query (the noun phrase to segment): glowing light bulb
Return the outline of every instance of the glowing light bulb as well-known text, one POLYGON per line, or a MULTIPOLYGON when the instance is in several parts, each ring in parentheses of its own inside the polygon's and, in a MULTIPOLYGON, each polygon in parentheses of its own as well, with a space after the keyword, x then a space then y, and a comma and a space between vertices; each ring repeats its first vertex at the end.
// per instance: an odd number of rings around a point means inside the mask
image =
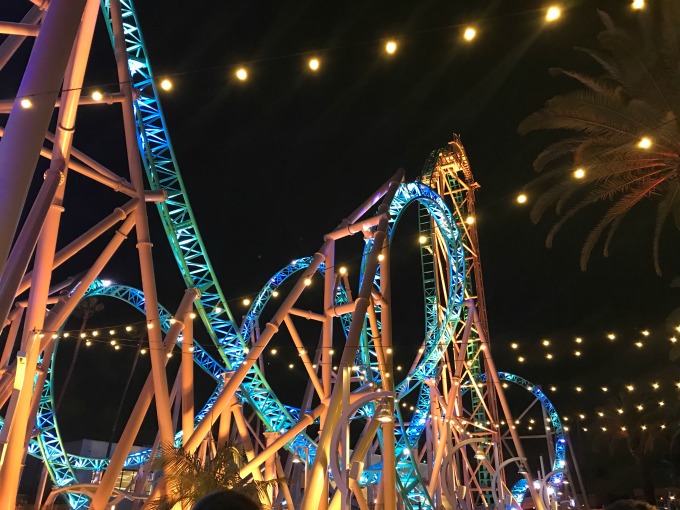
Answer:
POLYGON ((542 345, 547 347, 548 346, 550 345, 550 341, 546 339, 542 341, 542 345))
POLYGON ((319 69, 320 65, 320 61, 316 58, 311 58, 308 62, 308 64, 309 68, 313 71, 317 71, 319 69))
POLYGON ((278 350, 274 348, 270 350, 270 352, 272 355, 276 355, 278 351, 276 351, 278 350))
POLYGON ((549 353, 547 355, 546 353, 546 358, 550 360, 551 359, 553 359, 553 355, 549 353))
POLYGON ((96 90, 98 91, 94 91, 91 96, 94 101, 102 101, 103 97, 103 95, 100 91, 96 90))
POLYGON ((631 384, 626 386, 626 389, 630 392, 634 391, 634 385, 631 384))
POLYGON ((514 349, 518 349, 519 346, 518 343, 513 342, 511 345, 511 348, 514 349))
POLYGON ((167 358, 172 358, 173 354, 174 353, 171 352, 167 353, 167 358))
POLYGON ((418 240, 419 242, 419 244, 423 244, 427 243, 427 237, 423 235, 421 235, 418 240))
POLYGON ((471 225, 475 223, 475 218, 472 216, 468 216, 465 221, 468 225, 471 225))
POLYGON ((133 327, 132 329, 132 326, 127 326, 126 325, 125 330, 128 332, 132 331, 133 327))
POLYGON ((149 322, 148 324, 147 322, 147 329, 153 329, 154 325, 153 327, 153 323, 149 322))
POLYGON ((547 22, 551 22, 555 21, 561 17, 561 11, 560 7, 556 6, 552 6, 548 8, 546 12, 545 19, 547 22))
POLYGON ((289 364, 289 369, 293 369, 294 368, 294 364, 290 363, 292 364, 289 364))
POLYGON ((170 80, 166 78, 167 79, 163 79, 160 84, 162 90, 167 91, 171 90, 173 88, 173 84, 170 80))
POLYGON ((583 339, 579 337, 577 337, 576 339, 575 337, 575 341, 578 345, 579 344, 583 343, 583 339))
POLYGON ((385 51, 390 55, 395 53, 397 49, 397 44, 395 41, 391 40, 385 44, 385 51))
POLYGON ((88 339, 87 341, 86 339, 85 345, 88 347, 92 345, 92 342, 88 339))
POLYGON ((244 306, 249 306, 251 304, 251 300, 248 298, 244 298, 243 301, 242 300, 244 306))
POLYGON ((307 286, 311 285, 312 281, 311 278, 307 277, 309 278, 305 278, 304 283, 305 286, 307 286))
POLYGON ((516 197, 516 199, 517 203, 521 204, 525 204, 527 201, 527 195, 525 194, 521 194, 516 197))
POLYGON ((191 319, 195 319, 196 317, 196 313, 193 312, 189 314, 189 318, 191 319))
POLYGON ((603 387, 605 386, 601 387, 601 390, 604 392, 608 392, 608 387, 603 387))
POLYGON ((97 331, 93 331, 92 334, 93 337, 97 337, 99 334, 99 332, 97 331))
POLYGON ((222 312, 222 308, 219 306, 217 306, 214 308, 214 312, 217 314, 221 313, 222 312))
POLYGON ((144 348, 140 350, 140 354, 144 355, 145 353, 146 355, 147 349, 144 348))
POLYGON ((559 389, 555 386, 551 386, 550 389, 551 391, 555 392, 559 389))
POLYGON ((120 350, 120 345, 115 345, 114 348, 116 350, 120 350))
POLYGON ((645 8, 645 0, 633 0, 632 4, 632 8, 636 10, 640 10, 645 8))
POLYGON ((523 363, 525 360, 525 358, 521 356, 518 357, 518 362, 523 363))
POLYGON ((243 81, 247 80, 248 76, 247 70, 244 68, 240 68, 238 69, 237 69, 235 74, 238 80, 243 81))
POLYGON ((642 348, 643 347, 643 343, 638 341, 638 342, 635 343, 635 344, 638 348, 642 348))
POLYGON ((585 177, 586 173, 584 169, 583 168, 579 168, 575 170, 573 174, 574 178, 578 179, 582 179, 585 177))
POLYGON ((641 149, 650 149, 652 146, 652 140, 648 137, 642 137, 637 144, 637 147, 641 149))
POLYGON ((85 334, 84 332, 80 334, 81 339, 82 338, 85 338, 87 336, 86 333, 85 334))
POLYGON ((578 392, 582 392, 583 388, 582 390, 582 387, 578 386, 574 389, 578 392))
POLYGON ((579 350, 575 351, 574 350, 574 355, 578 357, 580 357, 582 353, 580 352, 582 351, 577 351, 579 350))
POLYGON ((473 27, 466 27, 466 28, 463 33, 463 37, 465 41, 470 42, 476 38, 477 32, 475 28, 473 27))
POLYGON ((607 336, 608 339, 613 341, 614 340, 616 339, 616 335, 612 333, 609 333, 607 336))
POLYGON ((272 293, 272 297, 277 297, 279 296, 279 292, 277 291, 273 291, 272 293))
POLYGON ((647 337, 650 335, 650 331, 648 330, 644 330, 640 333, 644 336, 647 337))
POLYGON ((117 344, 117 341, 115 340, 111 340, 110 343, 113 347, 114 346, 117 344))
POLYGON ((385 258, 385 255, 381 253, 378 256, 378 261, 382 262, 385 258))
POLYGON ((339 268, 339 274, 341 275, 345 275, 347 272, 347 268, 343 266, 339 268))
POLYGON ((111 329, 110 331, 109 329, 109 334, 112 335, 114 335, 116 333, 115 330, 111 329))
POLYGON ((67 332, 63 334, 63 338, 68 338, 70 335, 71 334, 67 332))
POLYGON ((27 109, 31 108, 33 105, 32 101, 28 98, 24 98, 20 100, 20 104, 22 108, 27 109))

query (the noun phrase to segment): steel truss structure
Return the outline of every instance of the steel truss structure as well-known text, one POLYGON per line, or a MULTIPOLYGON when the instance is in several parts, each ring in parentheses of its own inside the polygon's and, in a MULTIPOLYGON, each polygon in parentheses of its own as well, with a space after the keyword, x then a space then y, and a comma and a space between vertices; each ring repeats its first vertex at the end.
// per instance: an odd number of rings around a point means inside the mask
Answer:
MULTIPOLYGON (((519 377, 497 371, 491 355, 474 212, 475 183, 463 146, 456 136, 448 147, 432 152, 417 182, 406 182, 398 172, 327 235, 315 255, 294 261, 270 278, 254 300, 240 327, 229 309, 203 244, 170 142, 137 16, 130 0, 51 0, 29 10, 21 23, 0 23, 0 32, 9 35, 0 46, 0 65, 8 60, 27 36, 36 40, 0 142, 0 189, 7 191, 0 208, 6 227, 0 234, 0 318, 6 339, 0 363, 0 401, 7 411, 0 434, 0 510, 13 508, 26 454, 41 458, 54 485, 46 503, 64 496, 72 508, 107 509, 127 499, 138 508, 147 500, 144 490, 161 444, 173 444, 208 457, 215 446, 237 438, 249 459, 240 476, 260 480, 285 476, 287 480, 269 494, 266 503, 304 510, 362 508, 466 508, 519 505, 528 492, 539 510, 552 504, 567 468, 565 439, 557 412, 541 390, 519 377), (63 446, 54 409, 52 368, 65 322, 81 300, 97 295, 124 301, 146 316, 152 368, 111 458, 89 458, 70 454, 63 446), (111 171, 71 145, 79 108, 99 102, 80 95, 98 13, 104 17, 115 53, 120 91, 105 98, 110 107, 121 109, 129 175, 111 171), (394 368, 390 262, 394 236, 405 210, 418 208, 425 323, 423 340, 407 374, 399 381, 394 368), (68 173, 75 171, 122 196, 107 216, 61 248, 56 247, 68 173), (535 485, 503 387, 508 381, 529 390, 549 418, 552 470, 535 485), (266 379, 261 358, 270 341, 285 332, 295 346, 309 378, 303 401, 294 406, 282 403, 266 379), (158 304, 146 203, 155 203, 187 290, 174 314, 158 304), (133 229, 137 239, 142 290, 103 282, 98 276, 133 229), (59 266, 115 227, 110 241, 77 282, 59 280, 59 266), (336 260, 337 247, 358 236, 363 239, 360 274, 354 288, 336 260), (130 452, 153 399, 159 428, 154 447, 140 452, 130 452), (193 392, 194 364, 215 381, 215 390, 201 409, 195 412, 193 392), (40 156, 51 160, 40 190, 26 205, 28 187, 40 156), (215 359, 194 338, 194 315, 198 316, 220 359, 215 359), (180 372, 171 386, 166 356, 177 344, 182 352, 180 372), (126 490, 113 487, 122 469, 137 469, 137 476, 126 490), (512 487, 506 468, 524 466, 525 475, 512 487), (318 325, 313 339, 297 325, 301 317, 318 325), (78 471, 100 472, 96 483, 78 483, 78 471), (297 306, 302 296, 318 301, 314 312, 297 306), (309 290, 311 281, 323 281, 321 297, 309 290), (46 132, 58 104, 56 133, 46 132), (333 349, 343 353, 336 369, 331 358, 333 349), (278 293, 286 296, 278 307, 270 300, 278 293), (172 418, 172 408, 181 409, 179 425, 172 418), (350 425, 362 428, 357 438, 350 434, 350 425), (415 400, 411 413, 402 406, 415 400)), ((157 484, 151 497, 160 496, 164 484, 157 484)), ((45 479, 37 497, 42 502, 45 479)))

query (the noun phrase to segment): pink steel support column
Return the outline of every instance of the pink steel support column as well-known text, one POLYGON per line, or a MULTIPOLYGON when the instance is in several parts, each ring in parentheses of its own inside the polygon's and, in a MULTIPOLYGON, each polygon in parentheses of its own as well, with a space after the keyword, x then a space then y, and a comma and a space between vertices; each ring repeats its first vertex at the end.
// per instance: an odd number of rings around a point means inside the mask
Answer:
MULTIPOLYGON (((327 507, 327 500, 322 500, 330 455, 331 440, 334 430, 338 423, 342 412, 342 391, 339 385, 332 394, 327 414, 325 427, 320 437, 316 455, 308 477, 309 481, 301 506, 301 510, 316 510, 327 507)), ((378 265, 378 254, 375 250, 369 257, 366 265, 365 274, 356 302, 356 306, 339 366, 340 368, 353 366, 359 345, 359 340, 364 324, 364 320, 370 301, 373 281, 378 265)), ((390 181, 382 203, 379 209, 379 213, 386 213, 390 203, 395 195, 404 172, 400 170, 390 181)), ((386 237, 387 219, 384 215, 374 235, 374 246, 382 246, 386 237)))
MULTIPOLYGON (((137 199, 132 199, 120 207, 116 207, 112 213, 83 234, 56 253, 54 259, 53 270, 58 267, 100 236, 115 224, 126 219, 138 204, 137 199)), ((32 274, 30 272, 25 274, 16 292, 17 295, 22 293, 30 287, 32 274)))
POLYGON ((490 354, 490 350, 475 306, 473 300, 466 300, 465 304, 469 307, 469 311, 478 329, 478 333, 481 345, 482 354, 485 362, 489 369, 489 373, 492 377, 491 383, 495 386, 500 404, 508 422, 508 426, 517 454, 517 456, 524 459, 520 461, 527 472, 525 476, 532 499, 537 510, 545 510, 542 499, 538 494, 534 486, 532 477, 526 463, 526 457, 516 428, 510 425, 514 421, 508 404, 493 360, 490 354))
MULTIPOLYGON (((381 339, 385 362, 385 378, 383 382, 384 389, 388 391, 394 391, 393 353, 392 344, 391 295, 390 268, 390 252, 388 239, 385 235, 382 245, 374 244, 374 250, 380 249, 383 257, 380 270, 380 278, 382 299, 381 300, 381 318, 382 334, 381 339)), ((383 501, 385 510, 395 510, 397 498, 396 487, 396 457, 394 432, 394 419, 382 424, 383 436, 383 469, 381 481, 383 485, 383 501)), ((394 399, 388 399, 387 404, 390 415, 395 416, 394 399)), ((381 204, 381 208, 387 208, 390 204, 381 204)))
MULTIPOLYGON (((133 445, 145 416, 154 394, 153 377, 149 374, 131 414, 98 488, 92 499, 90 510, 105 510, 109 498, 115 486, 117 478, 123 467, 126 458, 133 445)), ((162 356, 166 363, 168 359, 167 354, 173 350, 177 336, 182 326, 176 322, 173 326, 175 332, 171 329, 166 336, 166 342, 163 347, 162 356)), ((198 296, 196 289, 187 289, 179 306, 177 315, 181 316, 189 310, 193 302, 198 296)))
MULTIPOLYGON (((25 41, 25 36, 11 36, 6 38, 0 46, 0 70, 3 69, 6 64, 20 46, 25 41)), ((34 5, 22 19, 20 23, 27 24, 37 24, 40 20, 43 14, 41 10, 34 5)))
POLYGON ((27 268, 42 228, 48 214, 63 175, 64 167, 48 170, 44 181, 14 246, 5 265, 5 269, 0 275, 0 323, 4 323, 17 293, 17 288, 27 268))
MULTIPOLYGON (((9 405, 15 409, 8 421, 11 421, 0 477, 0 509, 13 508, 13 499, 17 491, 26 447, 25 439, 27 430, 32 422, 30 415, 33 393, 40 393, 43 387, 34 384, 36 365, 40 351, 40 338, 36 333, 42 330, 45 318, 45 311, 60 219, 64 189, 63 181, 58 189, 42 230, 36 253, 34 285, 30 293, 24 336, 26 347, 26 371, 17 397, 9 405)), ((81 25, 75 40, 65 77, 63 94, 65 98, 57 120, 58 129, 54 149, 59 151, 59 157, 52 160, 49 172, 66 171, 71 145, 78 102, 98 10, 98 3, 93 0, 88 0, 81 25)), ((77 19, 65 17, 62 22, 70 22, 74 29, 78 27, 78 18, 83 11, 78 1, 70 4, 77 19)), ((11 138, 9 124, 0 143, 0 167, 2 167, 2 144, 6 145, 11 138)), ((53 2, 46 16, 47 23, 51 11, 60 5, 58 0, 53 2)), ((55 100, 53 94, 44 94, 36 103, 43 103, 45 98, 55 100)), ((3 243, 0 239, 0 264, 4 265, 3 243)), ((40 135, 41 139, 48 126, 44 125, 44 129, 40 135)), ((44 110, 48 107, 46 103, 41 105, 44 110)), ((40 146, 34 157, 34 165, 40 146)), ((25 198, 25 192, 21 200, 22 205, 25 198)), ((30 62, 25 73, 29 73, 30 62)))
MULTIPOLYGON (((334 264, 335 254, 335 243, 332 241, 327 252, 325 263, 324 292, 324 301, 325 321, 322 326, 322 357, 321 361, 322 367, 322 379, 324 391, 324 398, 329 398, 331 394, 331 380, 332 358, 330 353, 333 343, 333 322, 328 310, 332 308, 334 302, 335 270, 334 264)), ((323 429, 325 422, 325 418, 321 417, 321 429, 323 429)))
POLYGON ((325 257, 324 252, 328 246, 325 242, 320 251, 316 253, 313 260, 292 289, 280 307, 265 328, 260 337, 250 349, 246 358, 234 373, 213 405, 214 413, 208 413, 197 426, 186 446, 187 451, 192 452, 198 447, 202 438, 207 434, 217 418, 228 403, 249 371, 260 356, 273 336, 277 332, 287 313, 306 287, 304 280, 309 277, 313 276, 325 257))
POLYGON ((182 338, 181 372, 182 388, 181 402, 182 414, 182 445, 185 445, 188 438, 193 431, 194 421, 193 370, 193 327, 192 308, 183 317, 184 327, 182 338))
MULTIPOLYGON (((17 335, 25 308, 22 306, 16 306, 12 313, 10 315, 10 328, 0 361, 0 371, 6 371, 7 369, 10 356, 16 341, 17 335)), ((4 403, 5 402, 0 402, 0 408, 4 403)))
MULTIPOLYGON (((277 450, 271 447, 272 445, 280 435, 278 432, 265 432, 264 434, 266 442, 266 450, 272 450, 272 454, 265 459, 264 479, 267 481, 276 478, 276 460, 277 450)), ((270 502, 274 503, 277 493, 273 487, 268 487, 267 492, 270 502)))
POLYGON ((132 183, 136 191, 140 206, 136 210, 137 221, 136 229, 143 290, 145 298, 145 310, 148 323, 151 327, 149 331, 149 352, 151 360, 157 416, 162 445, 173 444, 173 434, 167 380, 160 328, 152 251, 146 208, 141 206, 144 202, 144 181, 137 143, 131 80, 127 64, 120 0, 111 0, 110 5, 111 20, 115 46, 115 55, 121 91, 125 97, 122 107, 128 164, 132 183))
MULTIPOLYGON (((2 273, 16 230, 47 129, 54 110, 54 104, 76 35, 86 0, 53 0, 42 24, 41 32, 36 40, 17 94, 19 98, 29 98, 33 106, 27 109, 22 108, 18 100, 13 107, 5 129, 5 134, 0 142, 0 215, 3 220, 4 228, 0 230, 0 273, 2 273)), ((11 496, 0 497, 0 505, 11 496)))

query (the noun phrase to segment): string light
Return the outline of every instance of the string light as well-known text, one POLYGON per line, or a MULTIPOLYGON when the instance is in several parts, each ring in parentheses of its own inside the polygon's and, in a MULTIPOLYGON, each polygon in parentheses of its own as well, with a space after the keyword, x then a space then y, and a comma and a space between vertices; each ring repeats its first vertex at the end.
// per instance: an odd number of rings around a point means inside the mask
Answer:
POLYGON ((32 101, 28 98, 23 98, 20 100, 20 104, 22 108, 27 109, 31 108, 33 105, 32 101))
POLYGON ((641 138, 637 144, 638 148, 646 150, 651 148, 652 146, 652 141, 648 136, 647 138, 646 136, 641 138))
POLYGON ((103 93, 97 90, 93 92, 91 96, 93 100, 98 102, 103 100, 103 93))
POLYGON ((251 300, 247 298, 244 298, 242 302, 244 306, 249 306, 251 304, 251 300))
POLYGON ((277 297, 279 296, 279 292, 275 290, 276 291, 273 291, 271 295, 273 296, 271 297, 277 297))
POLYGON ((577 168, 573 173, 574 178, 578 179, 582 179, 584 178, 586 174, 585 169, 581 168, 577 168))
POLYGON ((548 8, 546 12, 545 19, 547 22, 551 22, 555 21, 561 17, 561 11, 560 7, 556 6, 552 6, 548 8))
POLYGON ((160 84, 161 89, 165 91, 170 91, 173 87, 173 83, 167 78, 166 78, 162 80, 160 84))
POLYGON ((475 38, 477 34, 477 30, 473 27, 469 26, 470 27, 466 27, 463 33, 463 37, 465 41, 470 42, 475 39, 475 38))
POLYGON ((550 341, 546 339, 545 338, 542 342, 542 345, 546 347, 550 345, 550 341))
POLYGON ((246 69, 242 67, 238 69, 237 69, 235 74, 237 79, 241 81, 245 81, 248 77, 248 73, 246 69))
POLYGON ((527 201, 528 200, 527 195, 522 193, 523 194, 519 194, 516 198, 517 203, 521 204, 525 204, 527 201))
POLYGON ((511 344, 511 348, 514 349, 518 349, 519 345, 517 343, 514 342, 511 344))
POLYGON ((645 0, 633 0, 632 4, 632 8, 636 10, 640 10, 645 8, 645 0))
POLYGON ((389 54, 391 55, 395 53, 397 49, 397 44, 395 41, 391 40, 385 44, 385 51, 389 54))
POLYGON ((320 66, 320 62, 318 58, 313 58, 309 59, 308 64, 309 68, 313 71, 317 71, 318 70, 320 66))

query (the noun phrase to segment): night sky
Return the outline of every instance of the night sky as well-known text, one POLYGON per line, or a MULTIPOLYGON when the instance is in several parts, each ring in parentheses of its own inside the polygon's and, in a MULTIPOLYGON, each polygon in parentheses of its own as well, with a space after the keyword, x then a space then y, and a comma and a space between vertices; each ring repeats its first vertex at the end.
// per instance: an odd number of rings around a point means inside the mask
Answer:
MULTIPOLYGON (((578 266, 580 246, 599 211, 585 211, 561 231, 551 251, 544 244, 551 217, 534 226, 529 219, 529 206, 518 206, 516 196, 533 179, 532 158, 556 135, 540 133, 520 138, 516 129, 520 121, 554 95, 575 86, 565 78, 553 79, 547 71, 554 66, 593 72, 598 69, 575 46, 595 47, 601 25, 595 9, 604 8, 625 26, 650 13, 631 11, 628 1, 565 1, 562 19, 547 26, 543 20, 546 3, 534 1, 431 1, 299 2, 211 2, 195 8, 179 2, 137 2, 138 14, 155 75, 173 80, 173 91, 163 94, 162 103, 173 144, 204 242, 235 317, 245 312, 240 300, 257 292, 266 280, 293 258, 312 255, 322 243, 322 237, 400 167, 410 181, 417 177, 430 150, 444 146, 454 132, 461 136, 480 190, 477 195, 477 218, 493 355, 499 369, 515 372, 544 387, 555 384, 564 389, 553 398, 566 415, 603 401, 596 389, 605 381, 649 381, 670 367, 667 316, 680 302, 678 291, 669 285, 677 272, 677 233, 669 228, 662 245, 662 277, 655 276, 652 259, 652 217, 646 204, 627 218, 614 239, 607 260, 596 250, 585 273, 578 266), (634 345, 643 329, 652 331, 642 356, 634 345), (462 31, 470 23, 479 31, 473 43, 463 42, 462 31), (546 362, 540 340, 551 339, 555 359, 546 362), (390 57, 383 50, 387 38, 397 40, 398 51, 390 57), (233 74, 238 66, 248 67, 249 79, 240 83, 233 74), (574 357, 574 337, 584 338, 583 357, 574 357), (320 70, 313 74, 306 66, 311 56, 321 59, 320 70), (576 383, 593 388, 584 396, 568 392, 576 383), (611 330, 618 334, 616 348, 604 336, 611 330), (517 352, 510 347, 511 341, 521 344, 517 352)), ((108 166, 123 173, 125 160, 116 107, 106 112, 83 111, 74 144, 108 166)), ((394 297, 418 312, 396 319, 395 334, 409 337, 422 319, 416 235, 405 232, 399 237, 394 297)), ((182 285, 156 214, 152 210, 160 300, 171 310, 180 302, 182 285)), ((101 25, 85 83, 93 89, 114 90, 115 68, 106 34, 101 25)), ((135 253, 130 249, 115 260, 105 276, 135 286, 140 278, 128 269, 135 253)), ((110 211, 74 177, 74 190, 66 199, 96 213, 110 211)), ((83 219, 64 217, 66 232, 83 219)), ((13 89, 8 79, 0 89, 9 98, 13 89)))

